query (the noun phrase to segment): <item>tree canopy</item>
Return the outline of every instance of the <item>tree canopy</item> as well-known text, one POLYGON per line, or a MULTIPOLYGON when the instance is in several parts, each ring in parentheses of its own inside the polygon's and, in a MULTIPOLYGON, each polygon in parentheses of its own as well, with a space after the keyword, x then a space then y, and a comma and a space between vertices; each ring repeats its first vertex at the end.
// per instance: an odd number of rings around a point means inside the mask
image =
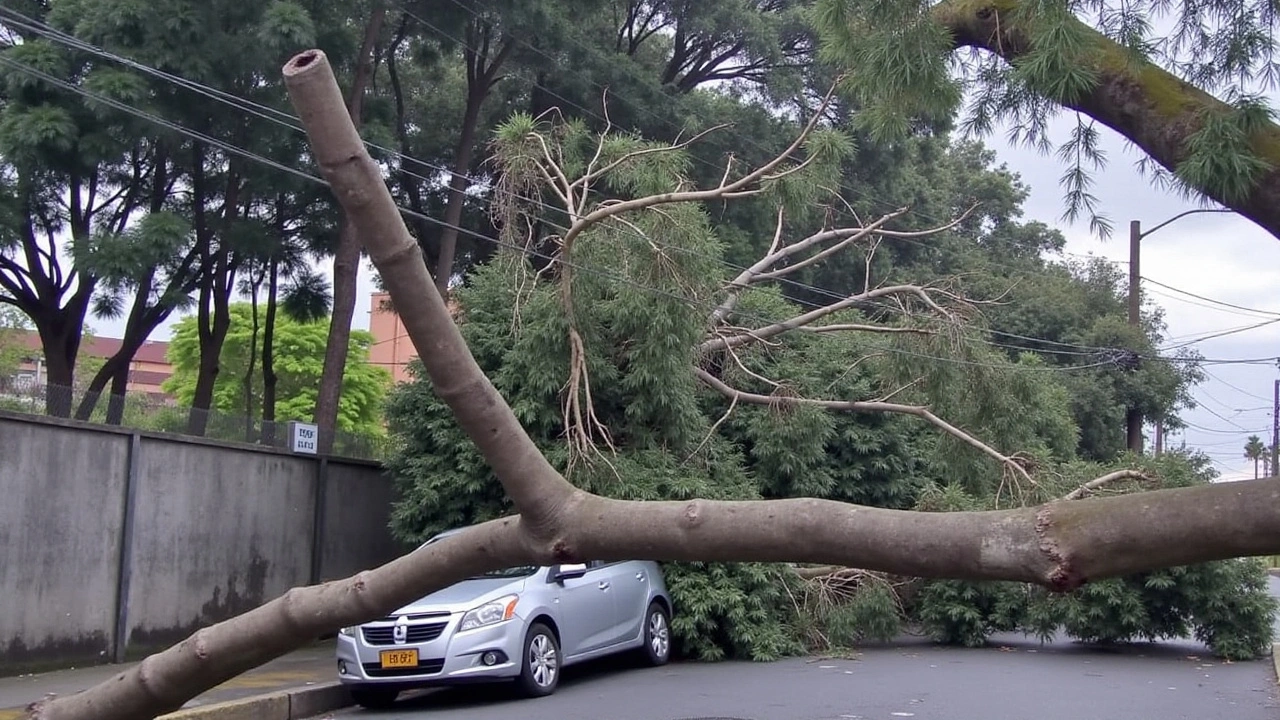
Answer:
POLYGON ((1062 181, 1067 197, 1065 217, 1090 216, 1096 230, 1108 233, 1110 225, 1090 190, 1090 172, 1104 168, 1108 160, 1098 147, 1099 125, 1112 129, 1147 155, 1139 165, 1164 185, 1223 204, 1280 238, 1280 128, 1264 92, 1280 81, 1276 59, 1275 4, 1231 0, 1173 3, 1156 0, 1117 3, 1023 0, 950 0, 888 3, 865 0, 814 0, 813 22, 820 39, 819 57, 845 71, 845 89, 861 105, 860 123, 879 139, 903 137, 919 119, 948 124, 963 104, 960 126, 980 134, 990 133, 998 122, 1009 122, 1013 138, 1041 151, 1055 150, 1066 166, 1062 181), (1060 109, 1075 113, 1077 121, 1064 139, 1049 137, 1048 122, 1060 109))

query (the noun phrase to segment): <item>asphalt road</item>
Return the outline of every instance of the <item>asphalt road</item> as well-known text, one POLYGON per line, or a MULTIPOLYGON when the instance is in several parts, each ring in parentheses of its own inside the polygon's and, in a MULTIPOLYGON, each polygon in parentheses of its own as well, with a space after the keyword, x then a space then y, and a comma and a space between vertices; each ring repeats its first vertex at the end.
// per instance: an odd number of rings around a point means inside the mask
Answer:
POLYGON ((654 669, 615 659, 567 670, 556 694, 542 699, 519 700, 503 686, 477 686, 406 695, 395 710, 378 712, 354 710, 336 716, 356 720, 642 720, 724 719, 761 720, 1017 720, 1211 720, 1277 720, 1280 716, 1280 699, 1271 660, 1223 664, 1192 642, 1144 644, 1115 648, 1090 648, 1067 642, 1043 645, 1016 635, 997 638, 1001 644, 982 649, 941 648, 920 640, 899 641, 892 646, 866 649, 855 659, 794 659, 771 663, 674 664, 654 669))

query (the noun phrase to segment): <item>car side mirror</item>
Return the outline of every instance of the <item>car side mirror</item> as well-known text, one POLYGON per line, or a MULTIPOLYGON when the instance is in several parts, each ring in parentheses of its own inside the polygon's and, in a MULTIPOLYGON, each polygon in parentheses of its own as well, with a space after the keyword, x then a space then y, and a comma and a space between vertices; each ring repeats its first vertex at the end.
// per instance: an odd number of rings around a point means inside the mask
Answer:
POLYGON ((564 564, 558 565, 552 575, 553 580, 557 582, 561 582, 567 579, 579 578, 585 575, 587 571, 587 565, 584 563, 573 563, 571 564, 564 564))

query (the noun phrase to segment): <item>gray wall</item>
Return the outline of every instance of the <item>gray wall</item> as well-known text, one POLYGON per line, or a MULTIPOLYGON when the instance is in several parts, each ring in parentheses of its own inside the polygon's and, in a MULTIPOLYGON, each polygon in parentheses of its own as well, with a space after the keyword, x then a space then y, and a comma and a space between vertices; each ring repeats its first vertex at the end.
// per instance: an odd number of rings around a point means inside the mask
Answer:
POLYGON ((283 451, 126 430, 0 411, 0 675, 31 669, 123 660, 169 645, 201 626, 250 610, 296 586, 341 578, 388 561, 407 549, 391 538, 387 525, 393 494, 391 480, 373 463, 294 455, 283 451))

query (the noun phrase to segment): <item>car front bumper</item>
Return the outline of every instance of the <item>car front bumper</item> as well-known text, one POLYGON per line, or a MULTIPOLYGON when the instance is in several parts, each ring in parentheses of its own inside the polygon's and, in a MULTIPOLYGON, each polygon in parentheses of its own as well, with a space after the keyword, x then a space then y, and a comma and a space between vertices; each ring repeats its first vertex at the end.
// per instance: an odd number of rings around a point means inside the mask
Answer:
POLYGON ((354 636, 338 634, 336 653, 339 681, 346 684, 371 684, 413 686, 442 685, 498 680, 515 677, 521 668, 524 620, 519 617, 490 626, 456 634, 455 629, 462 616, 458 614, 451 618, 439 637, 428 642, 397 645, 368 644, 360 627, 356 628, 354 636), (418 668, 382 669, 379 654, 387 650, 398 651, 416 649, 418 654, 418 668))

